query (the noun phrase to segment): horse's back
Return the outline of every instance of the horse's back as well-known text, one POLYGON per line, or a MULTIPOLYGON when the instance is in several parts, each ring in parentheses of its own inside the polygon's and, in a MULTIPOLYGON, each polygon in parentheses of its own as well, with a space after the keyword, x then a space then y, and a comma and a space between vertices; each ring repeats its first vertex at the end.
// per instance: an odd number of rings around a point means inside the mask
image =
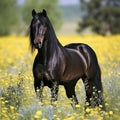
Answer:
POLYGON ((97 63, 97 59, 95 51, 89 46, 87 44, 81 43, 72 43, 70 44, 69 44, 63 47, 71 49, 73 49, 77 50, 86 57, 91 57, 89 58, 94 59, 94 63, 96 61, 97 63))
POLYGON ((98 62, 96 54, 92 48, 86 44, 80 43, 71 43, 73 44, 69 44, 65 46, 64 46, 67 50, 69 48, 70 49, 74 49, 79 51, 79 52, 84 58, 86 60, 87 68, 86 70, 89 77, 96 73, 96 72, 99 68, 98 62))

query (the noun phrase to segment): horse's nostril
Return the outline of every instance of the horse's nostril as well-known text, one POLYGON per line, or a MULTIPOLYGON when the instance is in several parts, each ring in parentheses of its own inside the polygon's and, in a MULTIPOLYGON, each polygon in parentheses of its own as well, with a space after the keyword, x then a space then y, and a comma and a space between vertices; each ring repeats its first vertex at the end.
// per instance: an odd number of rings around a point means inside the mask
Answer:
POLYGON ((42 42, 39 42, 38 44, 38 48, 41 48, 42 46, 42 42))

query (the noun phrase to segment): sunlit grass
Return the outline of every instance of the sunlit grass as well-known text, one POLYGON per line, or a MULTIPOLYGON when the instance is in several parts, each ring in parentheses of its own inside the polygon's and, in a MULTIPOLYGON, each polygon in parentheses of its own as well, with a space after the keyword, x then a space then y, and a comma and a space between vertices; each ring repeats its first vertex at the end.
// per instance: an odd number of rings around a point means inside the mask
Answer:
POLYGON ((75 111, 71 106, 71 101, 66 97, 64 89, 61 85, 58 98, 58 101, 52 106, 50 102, 50 91, 46 86, 44 89, 44 99, 42 103, 38 100, 34 91, 33 83, 34 81, 32 75, 32 64, 36 53, 32 56, 30 52, 29 45, 29 37, 17 37, 13 36, 7 37, 1 37, 0 40, 0 120, 44 120, 83 120, 119 120, 120 108, 120 35, 103 37, 95 35, 85 36, 71 35, 73 36, 60 36, 58 37, 60 41, 63 45, 74 42, 80 43, 79 42, 85 43, 89 45, 93 48, 96 53, 101 67, 102 73, 102 78, 106 108, 106 112, 99 111, 100 107, 93 109, 86 109, 86 113, 85 115, 84 108, 85 94, 84 87, 81 81, 77 82, 76 90, 77 96, 79 100, 79 105, 76 106, 77 109, 75 111))

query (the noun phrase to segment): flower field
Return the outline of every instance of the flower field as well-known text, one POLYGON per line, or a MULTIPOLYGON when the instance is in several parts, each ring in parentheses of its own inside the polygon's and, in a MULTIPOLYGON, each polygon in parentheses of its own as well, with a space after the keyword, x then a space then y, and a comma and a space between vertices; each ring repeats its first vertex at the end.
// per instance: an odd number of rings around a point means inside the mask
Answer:
POLYGON ((71 101, 67 98, 63 87, 60 86, 58 97, 58 101, 51 105, 50 100, 50 91, 46 86, 44 89, 44 96, 43 103, 39 102, 34 91, 33 82, 34 82, 32 74, 32 64, 34 60, 35 54, 31 55, 29 45, 29 37, 8 36, 10 37, 0 37, 0 120, 120 120, 120 63, 120 35, 110 36, 105 37, 96 35, 84 36, 72 35, 70 36, 60 36, 58 37, 60 41, 63 45, 74 42, 78 42, 85 43, 92 47, 96 53, 98 58, 102 73, 102 79, 106 109, 106 112, 100 111, 99 112, 99 108, 91 109, 87 108, 85 112, 84 109, 85 94, 84 87, 81 80, 77 83, 76 88, 76 93, 80 104, 75 107, 78 109, 74 110, 70 105, 71 101))

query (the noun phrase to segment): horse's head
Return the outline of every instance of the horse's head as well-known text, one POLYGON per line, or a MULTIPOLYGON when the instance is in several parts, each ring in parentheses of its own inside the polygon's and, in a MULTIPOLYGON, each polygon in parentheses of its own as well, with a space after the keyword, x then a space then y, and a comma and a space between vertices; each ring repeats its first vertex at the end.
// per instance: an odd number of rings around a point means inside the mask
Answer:
POLYGON ((33 8, 32 13, 32 17, 33 17, 31 22, 30 29, 30 39, 32 50, 33 51, 36 47, 38 49, 42 47, 43 45, 43 41, 44 43, 45 36, 47 29, 47 14, 45 10, 43 8, 43 11, 39 13, 36 13, 36 12, 33 8))

